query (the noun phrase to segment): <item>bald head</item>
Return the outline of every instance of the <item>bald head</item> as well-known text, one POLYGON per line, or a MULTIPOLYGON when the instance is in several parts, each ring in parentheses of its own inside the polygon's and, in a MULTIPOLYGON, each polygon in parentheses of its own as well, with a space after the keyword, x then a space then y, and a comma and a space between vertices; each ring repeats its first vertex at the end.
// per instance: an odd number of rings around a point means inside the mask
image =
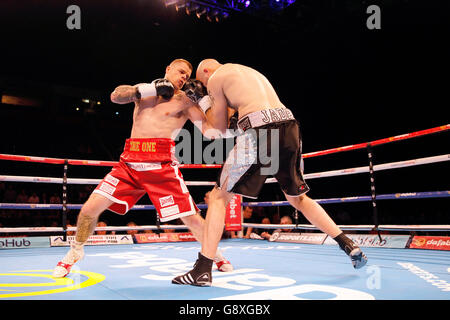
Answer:
POLYGON ((197 68, 196 75, 196 79, 202 82, 204 86, 207 86, 208 81, 210 77, 222 64, 220 64, 217 60, 213 59, 203 59, 199 64, 197 68))

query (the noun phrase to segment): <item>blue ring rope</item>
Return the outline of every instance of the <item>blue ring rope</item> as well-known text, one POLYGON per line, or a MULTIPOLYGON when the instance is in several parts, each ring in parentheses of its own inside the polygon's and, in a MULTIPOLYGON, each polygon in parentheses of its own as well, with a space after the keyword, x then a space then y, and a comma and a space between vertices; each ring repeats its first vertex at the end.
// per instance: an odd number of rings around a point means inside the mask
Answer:
MULTIPOLYGON (((435 191, 433 192, 419 192, 405 193, 383 194, 377 195, 377 200, 389 200, 410 199, 443 198, 450 197, 450 191, 435 191)), ((58 210, 62 209, 63 204, 34 204, 12 203, 0 203, 0 209, 19 209, 42 210, 58 210)), ((316 199, 317 202, 321 204, 346 203, 372 201, 371 196, 356 196, 354 197, 338 198, 320 199, 316 199)), ((258 207, 267 207, 286 206, 290 206, 289 201, 276 201, 272 202, 243 202, 241 206, 258 207)), ((136 205, 129 210, 155 210, 154 205, 136 205)), ((82 204, 67 204, 67 208, 72 210, 81 209, 82 204)), ((199 204, 196 206, 200 209, 205 209, 209 206, 206 204, 199 204)))

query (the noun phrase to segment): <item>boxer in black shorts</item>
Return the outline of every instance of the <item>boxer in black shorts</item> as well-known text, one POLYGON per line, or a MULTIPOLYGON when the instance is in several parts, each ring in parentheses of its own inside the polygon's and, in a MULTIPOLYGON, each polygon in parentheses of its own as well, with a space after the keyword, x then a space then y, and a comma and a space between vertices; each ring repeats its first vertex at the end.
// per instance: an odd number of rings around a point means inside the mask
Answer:
POLYGON ((343 251, 349 256, 354 268, 359 269, 367 263, 367 258, 358 246, 343 233, 320 205, 305 194, 309 190, 301 171, 301 137, 298 124, 291 111, 282 104, 270 82, 259 72, 249 67, 237 64, 221 64, 213 59, 205 59, 198 65, 196 76, 207 88, 211 104, 201 106, 212 126, 226 136, 227 132, 228 107, 235 109, 238 113, 236 145, 229 154, 222 168, 217 184, 210 194, 208 208, 204 226, 202 249, 192 270, 173 279, 171 283, 201 286, 210 286, 212 282, 211 269, 214 255, 224 229, 225 207, 235 194, 240 194, 246 197, 257 198, 267 176, 275 176, 288 202, 303 214, 312 224, 335 240, 343 251))
POLYGON ((301 151, 301 139, 299 125, 296 120, 288 120, 280 122, 272 123, 249 130, 239 137, 237 143, 231 153, 237 153, 237 150, 240 146, 240 138, 246 135, 252 135, 246 138, 254 140, 257 147, 254 151, 255 156, 250 159, 257 158, 250 163, 246 163, 236 162, 234 156, 229 157, 222 168, 218 178, 217 185, 221 187, 224 180, 228 177, 227 191, 236 194, 251 198, 257 199, 260 192, 267 178, 271 176, 275 177, 284 193, 293 196, 298 196, 309 191, 309 188, 303 177, 301 169, 302 156, 301 151), (261 155, 258 151, 258 146, 266 146, 267 150, 263 155, 265 159, 261 159, 261 155), (276 145, 278 150, 272 150, 271 145, 276 145), (231 183, 230 179, 236 182, 231 183))

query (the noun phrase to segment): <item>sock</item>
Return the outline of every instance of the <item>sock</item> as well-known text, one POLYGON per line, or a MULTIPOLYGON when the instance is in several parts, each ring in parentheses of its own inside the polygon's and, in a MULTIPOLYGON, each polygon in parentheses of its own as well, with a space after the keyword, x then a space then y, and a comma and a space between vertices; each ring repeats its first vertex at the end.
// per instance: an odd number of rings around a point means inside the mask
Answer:
POLYGON ((216 254, 213 260, 216 262, 218 262, 224 260, 224 258, 220 250, 218 249, 217 248, 216 254))
POLYGON ((354 245, 356 244, 342 232, 342 233, 337 236, 334 238, 333 238, 339 245, 342 250, 348 255, 349 255, 352 250, 358 247, 358 246, 354 245))
POLYGON ((79 250, 83 249, 83 247, 85 243, 86 242, 79 242, 75 240, 75 241, 72 242, 71 247, 75 249, 75 250, 79 250))

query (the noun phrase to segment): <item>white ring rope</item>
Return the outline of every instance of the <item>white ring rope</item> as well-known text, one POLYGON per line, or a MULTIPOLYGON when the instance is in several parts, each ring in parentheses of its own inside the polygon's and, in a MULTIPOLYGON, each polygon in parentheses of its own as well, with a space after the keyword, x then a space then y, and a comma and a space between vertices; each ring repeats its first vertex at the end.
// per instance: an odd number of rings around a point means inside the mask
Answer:
MULTIPOLYGON (((379 225, 378 228, 381 231, 450 231, 450 225, 379 225)), ((243 228, 249 227, 263 229, 292 229, 315 230, 320 230, 316 227, 309 224, 300 224, 296 225, 292 224, 266 224, 244 223, 242 225, 243 228)), ((3 228, 0 228, 0 233, 29 233, 52 232, 62 232, 64 231, 62 227, 7 227, 3 228)), ((143 226, 120 226, 96 227, 94 231, 119 231, 136 230, 140 231, 145 230, 158 230, 157 226, 153 225, 145 225, 143 226)), ((375 225, 337 225, 341 230, 368 231, 372 231, 375 227, 375 225)), ((159 229, 189 230, 185 225, 161 225, 159 229)), ((78 229, 75 227, 69 227, 65 230, 74 232, 78 229)))
MULTIPOLYGON (((378 171, 401 168, 420 165, 449 161, 450 159, 450 154, 446 154, 442 155, 415 159, 381 164, 374 166, 374 171, 378 171)), ((365 173, 369 172, 369 166, 365 166, 363 167, 359 167, 335 170, 315 173, 305 174, 303 178, 308 179, 348 175, 354 174, 365 173)), ((46 183, 63 184, 63 178, 42 177, 22 176, 0 175, 0 181, 15 182, 46 183)), ((67 178, 67 184, 87 184, 96 185, 103 180, 100 179, 67 178)), ((186 185, 191 186, 200 186, 215 185, 215 182, 203 181, 185 181, 186 185)), ((277 182, 275 178, 268 178, 265 183, 275 183, 277 182)))

